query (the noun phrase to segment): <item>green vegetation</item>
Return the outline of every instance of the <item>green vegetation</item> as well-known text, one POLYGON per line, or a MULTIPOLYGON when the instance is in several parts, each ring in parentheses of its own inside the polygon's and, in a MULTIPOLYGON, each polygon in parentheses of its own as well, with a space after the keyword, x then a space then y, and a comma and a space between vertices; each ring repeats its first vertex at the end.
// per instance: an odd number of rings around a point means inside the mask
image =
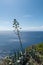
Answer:
POLYGON ((20 51, 16 52, 15 53, 13 56, 7 56, 2 60, 2 64, 0 64, 1 65, 43 65, 43 43, 38 43, 40 44, 33 45, 25 49, 25 53, 23 55, 20 51))
POLYGON ((36 45, 36 50, 43 55, 43 43, 39 43, 41 44, 36 45))
POLYGON ((28 48, 26 48, 26 51, 30 53, 29 54, 33 57, 31 58, 35 60, 36 63, 37 61, 37 65, 38 65, 38 64, 43 65, 43 43, 38 43, 40 44, 33 45, 28 48))

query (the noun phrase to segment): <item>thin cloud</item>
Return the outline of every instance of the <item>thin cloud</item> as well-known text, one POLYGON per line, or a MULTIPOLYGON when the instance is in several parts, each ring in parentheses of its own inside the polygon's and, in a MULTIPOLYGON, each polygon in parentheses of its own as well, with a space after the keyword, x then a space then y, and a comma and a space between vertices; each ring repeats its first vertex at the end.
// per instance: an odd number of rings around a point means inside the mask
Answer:
POLYGON ((43 31, 43 26, 38 26, 40 27, 27 27, 23 28, 23 30, 30 31, 43 31))
POLYGON ((32 15, 24 15, 23 18, 28 18, 32 17, 32 15))
POLYGON ((5 26, 0 26, 0 31, 5 31, 10 30, 12 29, 5 26))
POLYGON ((21 16, 16 16, 14 17, 20 19, 27 18, 32 18, 32 15, 23 15, 21 16))
MULTIPOLYGON (((43 26, 38 26, 40 27, 26 27, 22 28, 22 31, 43 31, 43 26)), ((0 26, 0 31, 10 30, 14 30, 13 29, 12 27, 8 27, 2 26, 4 27, 0 26)))

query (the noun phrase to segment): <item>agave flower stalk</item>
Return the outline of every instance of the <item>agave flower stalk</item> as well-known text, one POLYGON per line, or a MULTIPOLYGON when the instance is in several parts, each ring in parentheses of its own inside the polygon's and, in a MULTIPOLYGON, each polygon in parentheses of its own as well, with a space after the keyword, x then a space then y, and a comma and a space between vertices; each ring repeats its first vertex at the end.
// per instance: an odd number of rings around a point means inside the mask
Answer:
POLYGON ((19 30, 21 29, 19 25, 19 24, 16 19, 14 19, 13 24, 14 31, 16 32, 19 40, 21 50, 23 51, 22 43, 20 35, 20 31, 19 30))

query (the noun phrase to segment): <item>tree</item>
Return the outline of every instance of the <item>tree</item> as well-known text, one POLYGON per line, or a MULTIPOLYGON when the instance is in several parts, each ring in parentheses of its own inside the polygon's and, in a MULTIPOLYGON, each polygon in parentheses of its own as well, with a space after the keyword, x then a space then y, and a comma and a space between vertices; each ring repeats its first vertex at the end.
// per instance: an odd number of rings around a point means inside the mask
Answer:
POLYGON ((20 35, 20 31, 19 30, 21 29, 19 25, 19 21, 18 23, 16 19, 14 19, 13 24, 14 31, 16 32, 18 37, 21 49, 22 50, 23 50, 22 43, 20 35))

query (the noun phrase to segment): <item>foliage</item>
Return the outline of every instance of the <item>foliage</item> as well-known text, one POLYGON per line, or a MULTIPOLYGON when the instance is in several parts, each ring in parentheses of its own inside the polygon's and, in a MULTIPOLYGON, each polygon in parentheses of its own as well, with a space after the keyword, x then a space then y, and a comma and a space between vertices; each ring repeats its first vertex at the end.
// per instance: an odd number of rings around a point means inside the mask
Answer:
POLYGON ((26 64, 31 65, 39 65, 43 64, 43 52, 42 54, 43 50, 43 43, 38 44, 34 45, 33 45, 25 49, 25 53, 22 55, 21 56, 21 52, 18 52, 13 55, 15 56, 11 56, 10 58, 10 56, 6 56, 3 61, 3 64, 1 65, 28 65, 26 64), (40 54, 40 52, 41 52, 41 53, 40 54))

